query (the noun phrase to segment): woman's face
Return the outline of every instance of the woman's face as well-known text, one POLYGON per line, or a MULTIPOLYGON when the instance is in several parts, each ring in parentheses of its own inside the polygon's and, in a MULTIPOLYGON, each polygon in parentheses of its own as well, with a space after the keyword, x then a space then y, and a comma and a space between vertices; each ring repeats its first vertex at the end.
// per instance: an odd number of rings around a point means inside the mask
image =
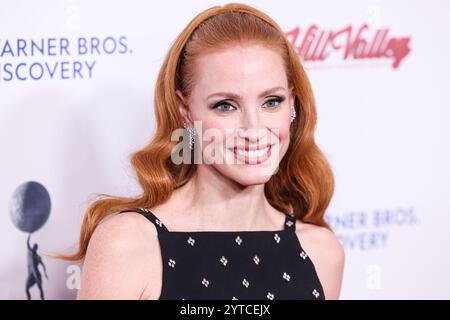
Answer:
POLYGON ((279 163, 285 154, 289 144, 289 134, 291 111, 294 104, 294 95, 289 91, 287 77, 282 58, 276 51, 259 45, 250 45, 246 46, 234 46, 224 50, 202 55, 196 59, 194 85, 190 96, 187 100, 177 89, 177 94, 180 98, 180 110, 186 122, 191 126, 195 124, 202 151, 202 164, 206 164, 228 178, 244 186, 266 183, 277 170, 279 163))

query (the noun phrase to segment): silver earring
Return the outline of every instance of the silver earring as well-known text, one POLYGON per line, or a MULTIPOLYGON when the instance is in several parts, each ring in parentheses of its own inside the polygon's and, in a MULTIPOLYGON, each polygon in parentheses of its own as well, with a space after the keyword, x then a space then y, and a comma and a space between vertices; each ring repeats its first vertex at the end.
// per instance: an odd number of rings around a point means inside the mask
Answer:
POLYGON ((194 148, 195 137, 196 133, 194 127, 187 126, 187 125, 184 121, 183 124, 184 128, 188 131, 189 135, 189 147, 192 151, 194 148))
POLYGON ((294 107, 292 107, 291 118, 291 124, 293 122, 296 117, 296 112, 294 107))

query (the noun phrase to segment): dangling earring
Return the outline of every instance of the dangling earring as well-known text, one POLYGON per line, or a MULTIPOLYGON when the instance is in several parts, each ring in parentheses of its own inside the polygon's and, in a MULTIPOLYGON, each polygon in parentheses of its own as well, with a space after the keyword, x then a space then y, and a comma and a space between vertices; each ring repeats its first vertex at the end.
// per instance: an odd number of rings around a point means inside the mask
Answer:
POLYGON ((295 107, 292 107, 291 116, 291 123, 293 122, 296 117, 296 114, 295 107))
POLYGON ((196 133, 194 127, 187 126, 186 122, 183 122, 183 124, 184 128, 188 131, 189 135, 189 147, 192 151, 194 148, 195 137, 196 133))

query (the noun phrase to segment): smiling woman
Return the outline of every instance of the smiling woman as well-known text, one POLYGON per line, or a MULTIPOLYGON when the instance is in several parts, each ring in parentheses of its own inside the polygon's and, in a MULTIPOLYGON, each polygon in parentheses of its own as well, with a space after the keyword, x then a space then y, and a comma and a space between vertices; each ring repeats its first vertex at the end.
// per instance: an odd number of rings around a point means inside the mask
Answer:
POLYGON ((316 107, 310 83, 295 51, 278 25, 266 14, 247 5, 232 3, 213 7, 197 15, 184 29, 170 48, 158 75, 155 94, 156 132, 150 144, 133 154, 132 163, 144 193, 136 197, 109 196, 95 201, 88 209, 81 228, 79 249, 75 254, 63 257, 72 260, 85 259, 78 298, 195 299, 335 299, 339 297, 344 264, 344 251, 337 238, 323 217, 333 193, 334 179, 329 164, 315 143, 316 107), (178 142, 171 139, 174 131, 186 128, 187 138, 181 151, 183 159, 194 156, 194 161, 174 162, 172 156, 178 142))

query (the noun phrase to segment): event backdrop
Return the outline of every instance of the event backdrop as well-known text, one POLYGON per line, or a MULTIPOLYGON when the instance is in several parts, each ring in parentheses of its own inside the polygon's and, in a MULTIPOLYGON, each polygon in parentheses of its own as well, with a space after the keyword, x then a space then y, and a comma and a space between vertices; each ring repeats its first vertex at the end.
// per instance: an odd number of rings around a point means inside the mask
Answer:
MULTIPOLYGON (((346 262, 341 299, 450 298, 450 125, 450 26, 448 1, 371 1, 365 0, 321 1, 280 1, 244 1, 266 12, 278 22, 297 49, 311 79, 318 106, 317 141, 330 160, 336 176, 336 191, 326 215, 346 250, 346 262)), ((47 279, 40 265, 45 299, 73 299, 79 284, 80 266, 49 258, 45 252, 71 252, 75 247, 83 214, 96 193, 135 195, 140 191, 129 163, 130 154, 150 141, 155 128, 153 101, 155 78, 170 44, 189 21, 203 9, 226 3, 222 1, 32 1, 0 0, 0 299, 26 299, 28 289, 31 299, 40 299, 40 292, 29 271, 41 262, 46 266, 47 279)))

